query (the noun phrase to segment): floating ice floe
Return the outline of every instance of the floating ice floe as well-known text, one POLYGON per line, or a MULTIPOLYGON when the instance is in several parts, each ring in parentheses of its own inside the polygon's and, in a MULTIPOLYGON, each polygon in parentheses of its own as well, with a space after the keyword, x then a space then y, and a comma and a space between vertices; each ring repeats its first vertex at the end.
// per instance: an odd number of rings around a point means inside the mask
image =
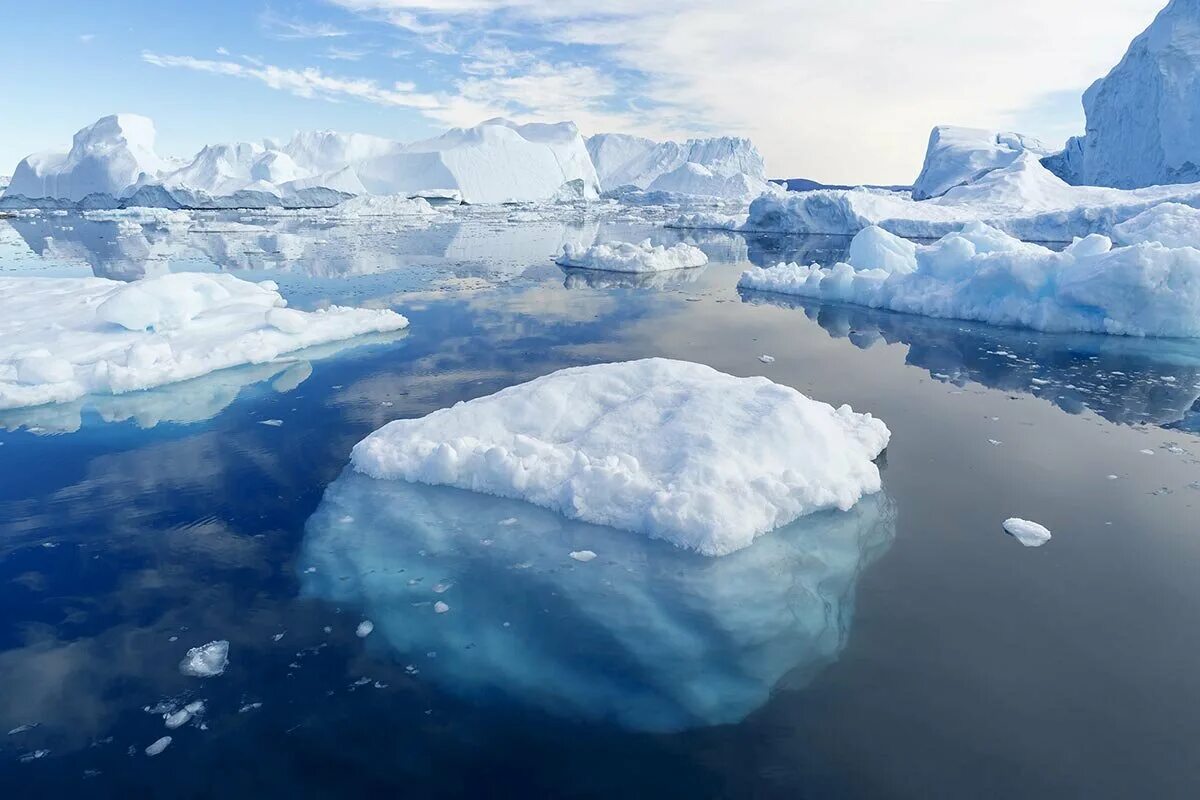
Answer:
POLYGON ((784 263, 772 268, 752 268, 742 274, 738 287, 936 317, 965 319, 1052 332, 1088 332, 1137 336, 1200 337, 1200 250, 1147 243, 1114 248, 1110 239, 1097 234, 1081 239, 1059 252, 1020 240, 980 223, 974 223, 928 246, 914 245, 875 227, 859 233, 851 247, 850 262, 827 268, 784 263))
POLYGON ((358 638, 365 638, 373 632, 374 628, 374 623, 369 620, 365 620, 360 622, 356 629, 355 633, 358 638))
POLYGON ((226 274, 176 273, 129 283, 97 278, 62 278, 20 277, 0 278, 0 410, 72 401, 89 394, 119 394, 191 379, 230 367, 268 362, 286 353, 370 333, 400 330, 408 325, 406 318, 392 311, 332 307, 310 313, 288 309, 274 282, 251 283, 226 274))
POLYGON ((556 262, 561 266, 567 267, 625 273, 643 273, 692 268, 706 265, 709 259, 701 249, 685 243, 679 243, 671 246, 653 245, 649 238, 637 244, 624 242, 607 242, 584 247, 568 242, 556 262))
POLYGON ((1002 523, 1004 530, 1019 541, 1023 545, 1027 547, 1040 547, 1051 539, 1051 532, 1046 528, 1038 523, 1018 518, 1009 518, 1002 523))
POLYGON ((163 736, 144 749, 145 754, 151 757, 159 755, 172 743, 172 736, 163 736))
POLYGON ((853 620, 855 584, 862 570, 888 547, 894 535, 894 506, 883 493, 865 498, 847 512, 826 512, 799 519, 733 554, 711 559, 637 534, 581 522, 521 502, 448 487, 375 480, 348 468, 328 489, 305 530, 299 563, 319 567, 315 572, 300 571, 302 593, 345 607, 356 607, 376 621, 375 647, 388 646, 402 659, 414 653, 438 653, 421 665, 421 674, 443 690, 481 704, 519 704, 553 714, 654 732, 738 722, 765 703, 776 688, 800 688, 841 653, 853 620), (430 614, 431 581, 454 581, 453 613, 430 614), (599 552, 604 556, 572 570, 564 565, 566 553, 599 552), (496 519, 514 519, 513 524, 497 527, 496 519), (480 530, 488 530, 488 544, 480 541, 480 530), (417 584, 397 577, 421 576, 417 584))
POLYGON ((180 663, 180 671, 185 675, 196 677, 212 677, 222 675, 228 664, 229 641, 219 640, 207 644, 189 649, 185 657, 180 663))
POLYGON ((864 495, 880 491, 880 473, 874 462, 891 436, 884 422, 845 406, 837 409, 762 377, 735 378, 703 365, 661 358, 566 369, 417 419, 393 421, 364 439, 352 451, 353 468, 372 477, 447 485, 524 500, 576 519, 643 533, 707 555, 724 555, 748 546, 756 537, 804 515, 831 508, 848 510, 864 495))

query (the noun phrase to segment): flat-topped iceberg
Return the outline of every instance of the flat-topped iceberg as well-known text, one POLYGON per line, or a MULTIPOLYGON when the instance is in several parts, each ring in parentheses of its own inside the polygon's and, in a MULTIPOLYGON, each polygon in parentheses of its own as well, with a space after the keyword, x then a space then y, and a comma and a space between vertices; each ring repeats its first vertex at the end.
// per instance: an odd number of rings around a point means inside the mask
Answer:
POLYGON ((1087 332, 1136 336, 1200 337, 1200 251, 1190 247, 1172 248, 1151 241, 1116 248, 1106 236, 1093 235, 1078 240, 1060 252, 1020 240, 977 222, 930 245, 914 245, 875 227, 859 233, 850 249, 850 262, 827 268, 792 263, 746 270, 738 283, 741 288, 842 302, 928 316, 965 319, 1053 332, 1087 332))
POLYGON ((572 520, 527 503, 447 487, 373 479, 348 469, 329 486, 307 525, 297 567, 302 592, 369 618, 375 627, 365 646, 409 665, 439 690, 484 707, 510 707, 637 730, 664 732, 738 722, 767 702, 775 690, 801 688, 838 657, 851 632, 856 584, 864 569, 884 552, 895 535, 895 507, 884 493, 865 498, 847 512, 826 512, 805 517, 759 539, 753 546, 715 560, 631 533, 572 520))
POLYGON ((836 409, 762 377, 737 378, 695 363, 656 358, 568 369, 415 419, 391 422, 354 446, 353 468, 372 477, 452 486, 541 505, 574 519, 642 533, 706 555, 724 555, 749 546, 756 537, 807 514, 829 509, 849 509, 864 495, 880 491, 880 474, 874 460, 887 445, 890 433, 882 421, 844 406, 836 409))
POLYGON ((191 379, 233 366, 268 362, 285 353, 366 334, 398 330, 407 326, 407 319, 393 311, 332 307, 309 313, 289 308, 272 281, 253 283, 225 274, 175 273, 128 283, 99 278, 0 277, 0 410, 76 400, 88 394, 118 394, 191 379))
POLYGON ((585 247, 571 243, 566 243, 557 261, 560 266, 613 272, 636 273, 657 272, 705 266, 709 262, 706 254, 696 246, 680 243, 670 246, 652 245, 650 238, 637 244, 624 242, 607 242, 585 247))

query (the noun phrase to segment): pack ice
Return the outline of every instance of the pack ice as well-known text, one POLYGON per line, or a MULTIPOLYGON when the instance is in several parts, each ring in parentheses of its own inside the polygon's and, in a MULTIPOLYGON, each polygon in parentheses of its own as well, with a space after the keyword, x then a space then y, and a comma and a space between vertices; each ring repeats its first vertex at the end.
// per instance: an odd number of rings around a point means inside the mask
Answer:
POLYGON ((706 555, 724 555, 749 546, 756 537, 804 515, 827 509, 849 509, 864 495, 880 491, 880 473, 874 462, 891 436, 884 422, 845 406, 836 409, 762 377, 737 378, 695 363, 654 358, 636 361, 571 368, 415 419, 393 421, 354 446, 353 468, 372 477, 452 486, 541 505, 571 518, 648 535, 706 555))
POLYGON ((855 585, 862 570, 886 549, 894 536, 895 509, 884 493, 865 498, 847 512, 824 512, 795 521, 744 549, 715 560, 628 532, 581 522, 523 502, 448 487, 373 479, 348 468, 328 489, 306 526, 299 562, 302 593, 357 611, 375 623, 366 646, 409 664, 441 690, 480 704, 517 704, 552 714, 656 732, 738 722, 765 703, 780 683, 797 688, 838 657, 848 637, 853 618, 855 585))
POLYGON ((285 353, 370 333, 399 330, 409 324, 404 317, 389 310, 365 310, 335 306, 310 313, 288 308, 274 281, 251 283, 226 274, 175 273, 128 283, 99 278, 0 277, 0 410, 75 400, 88 394, 118 394, 196 378, 227 367, 268 362, 285 353))
MULTIPOLYGON (((874 226, 859 233, 850 246, 849 261, 826 268, 792 263, 746 270, 738 283, 741 288, 843 302, 927 316, 964 319, 1055 332, 1085 332, 1139 336, 1200 337, 1200 251, 1190 247, 1171 248, 1153 240, 1116 248, 1110 239, 1098 234, 1079 239, 1060 252, 1019 240, 983 223, 973 223, 929 245, 916 245, 874 226)), ((1158 211, 1143 226, 1131 225, 1124 230, 1132 237, 1162 220, 1158 211)))

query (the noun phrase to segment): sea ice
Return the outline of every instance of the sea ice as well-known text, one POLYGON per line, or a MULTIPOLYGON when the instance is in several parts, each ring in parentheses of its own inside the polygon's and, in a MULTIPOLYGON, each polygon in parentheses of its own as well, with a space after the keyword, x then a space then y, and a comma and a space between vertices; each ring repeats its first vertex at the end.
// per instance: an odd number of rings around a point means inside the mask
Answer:
POLYGON ((302 593, 369 614, 376 623, 373 645, 390 647, 400 658, 436 651, 438 657, 421 663, 420 674, 443 690, 480 704, 517 703, 557 715, 604 722, 638 730, 667 731, 738 722, 763 704, 787 674, 787 686, 802 686, 839 654, 850 633, 857 577, 889 544, 894 535, 894 507, 883 493, 867 497, 847 512, 826 511, 797 520, 737 552, 715 560, 635 534, 576 521, 524 503, 449 487, 375 480, 348 468, 328 489, 305 529, 300 564, 319 567, 316 572, 301 571, 302 593), (455 596, 452 614, 429 613, 429 580, 453 580, 455 596), (581 569, 563 569, 565 554, 587 550, 604 554, 581 569), (427 581, 411 585, 395 575, 424 575, 427 581), (497 528, 496 519, 515 518, 515 523, 497 528), (490 545, 479 542, 483 529, 489 530, 490 545), (356 518, 353 526, 339 522, 347 514, 356 518))
POLYGON ((227 367, 268 362, 285 353, 376 332, 392 331, 407 327, 407 319, 391 311, 332 307, 310 313, 289 309, 273 282, 251 283, 226 274, 173 273, 129 283, 97 278, 64 278, 20 277, 0 278, 0 410, 71 401, 89 394, 119 394, 196 378, 227 367))
POLYGON ((227 667, 228 661, 229 641, 219 640, 207 644, 189 649, 185 657, 180 663, 180 671, 185 675, 196 677, 212 677, 221 675, 227 667))
POLYGON ((1080 239, 1060 252, 1018 240, 984 224, 974 223, 932 244, 914 247, 875 227, 859 234, 869 245, 851 247, 854 264, 840 263, 828 268, 790 264, 746 270, 739 281, 740 288, 850 303, 936 317, 965 319, 1053 332, 1088 332, 1137 336, 1200 337, 1200 250, 1147 243, 1115 248, 1107 237, 1095 235, 1080 239))
POLYGON ((708 257, 698 248, 685 243, 680 243, 670 246, 652 245, 650 238, 639 243, 609 242, 596 244, 586 248, 569 242, 565 246, 557 261, 560 266, 626 273, 639 273, 691 268, 707 265, 708 257))
POLYGON ((1040 547, 1051 539, 1051 532, 1046 528, 1038 523, 1017 518, 1009 518, 1003 522, 1003 529, 1015 538, 1023 545, 1027 547, 1040 547))
POLYGON ((415 419, 393 421, 354 446, 353 468, 372 477, 448 485, 526 501, 583 521, 639 532, 711 556, 724 555, 748 546, 756 537, 804 515, 831 508, 850 509, 863 495, 880 491, 880 472, 873 461, 887 445, 890 434, 883 422, 846 406, 836 409, 762 377, 736 378, 699 364, 662 358, 571 368, 415 419))
POLYGON ((144 749, 145 754, 152 757, 160 754, 172 743, 172 736, 163 736, 144 749))
POLYGON ((369 620, 365 620, 360 622, 356 629, 355 633, 358 638, 365 638, 373 632, 374 628, 374 623, 369 620))

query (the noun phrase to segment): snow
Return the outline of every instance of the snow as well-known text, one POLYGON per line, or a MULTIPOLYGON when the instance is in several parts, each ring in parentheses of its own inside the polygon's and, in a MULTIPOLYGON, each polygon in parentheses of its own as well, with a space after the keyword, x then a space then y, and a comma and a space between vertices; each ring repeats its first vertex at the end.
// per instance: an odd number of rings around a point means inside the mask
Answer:
POLYGON ((937 126, 931 133, 922 170, 912 188, 912 198, 919 201, 943 195, 952 188, 973 182, 992 170, 1010 165, 1026 150, 1041 156, 1048 155, 1048 150, 1038 140, 1015 133, 948 126, 937 126))
POLYGON ((1167 247, 1156 242, 1114 248, 1110 239, 1096 234, 1079 240, 1060 252, 1019 240, 981 223, 974 223, 928 246, 915 246, 907 263, 897 252, 910 246, 877 227, 857 234, 873 246, 853 247, 855 265, 840 263, 828 268, 790 264, 746 270, 738 283, 741 288, 849 303, 935 317, 964 319, 1057 332, 1087 332, 1139 336, 1200 337, 1200 249, 1167 247))
POLYGON ((421 676, 440 690, 468 701, 504 701, 558 716, 647 731, 668 731, 739 722, 766 702, 778 684, 797 689, 838 656, 852 630, 855 585, 861 572, 887 547, 894 535, 895 508, 882 493, 865 498, 848 511, 810 515, 757 540, 753 546, 720 558, 707 558, 645 537, 576 521, 523 502, 446 487, 373 479, 349 469, 329 485, 315 514, 307 521, 299 560, 302 595, 368 614, 377 622, 372 644, 410 661, 413 653, 438 653, 420 664, 421 676), (432 581, 454 582, 453 610, 441 616, 430 611, 432 581), (568 560, 566 554, 589 550, 602 556, 584 565, 568 560))
POLYGON ((1040 547, 1051 539, 1051 532, 1046 528, 1038 523, 1018 518, 1009 518, 1002 523, 1004 530, 1018 540, 1025 547, 1040 547))
POLYGON ((705 266, 709 259, 699 248, 685 243, 680 243, 670 246, 652 245, 650 238, 638 243, 608 242, 585 247, 568 242, 556 262, 559 266, 627 273, 656 272, 705 266))
POLYGON ((1134 244, 1142 242, 1159 242, 1169 248, 1190 247, 1200 248, 1200 211, 1193 207, 1176 203, 1162 203, 1113 227, 1113 239, 1122 244, 1134 244))
POLYGON ((832 508, 848 510, 864 495, 880 491, 880 473, 874 462, 891 435, 883 422, 845 406, 836 409, 762 377, 736 378, 699 364, 657 358, 568 369, 415 419, 393 421, 354 446, 353 468, 372 477, 453 486, 526 501, 576 519, 640 533, 714 557, 748 547, 756 537, 804 515, 832 508))
POLYGON ((156 133, 151 119, 133 114, 117 114, 104 117, 76 133, 69 153, 42 153, 28 156, 17 165, 4 195, 34 198, 52 197, 78 201, 91 194, 121 195, 144 175, 155 176, 167 163, 157 155, 154 149, 156 133))
POLYGON ((1055 169, 1073 183, 1129 188, 1200 181, 1200 140, 1197 131, 1200 97, 1200 0, 1172 0, 1157 16, 1148 29, 1134 39, 1119 64, 1084 93, 1083 104, 1086 116, 1086 136, 1071 139, 1062 155, 1052 162, 1055 169))
POLYGON ((175 273, 128 283, 99 278, 0 277, 0 410, 75 400, 89 394, 117 394, 193 379, 227 367, 264 363, 301 348, 349 339, 362 334, 397 330, 407 326, 407 319, 393 311, 354 309, 334 306, 311 313, 288 309, 274 282, 251 283, 226 274, 175 273))
POLYGON ((196 677, 212 677, 222 675, 228 664, 229 641, 219 640, 207 644, 189 649, 186 655, 179 665, 180 671, 185 675, 196 677))
POLYGON ((936 238, 958 230, 968 223, 982 222, 1020 238, 1033 241, 1070 241, 1075 237, 1095 233, 1110 234, 1115 226, 1165 201, 1200 207, 1200 184, 1151 187, 1131 190, 1089 186, 1071 186, 1045 168, 1033 151, 1024 151, 1007 166, 994 169, 969 184, 961 185, 936 198, 917 202, 904 193, 879 189, 823 190, 761 196, 752 202, 743 230, 803 234, 853 234, 873 225, 908 238, 936 238))

